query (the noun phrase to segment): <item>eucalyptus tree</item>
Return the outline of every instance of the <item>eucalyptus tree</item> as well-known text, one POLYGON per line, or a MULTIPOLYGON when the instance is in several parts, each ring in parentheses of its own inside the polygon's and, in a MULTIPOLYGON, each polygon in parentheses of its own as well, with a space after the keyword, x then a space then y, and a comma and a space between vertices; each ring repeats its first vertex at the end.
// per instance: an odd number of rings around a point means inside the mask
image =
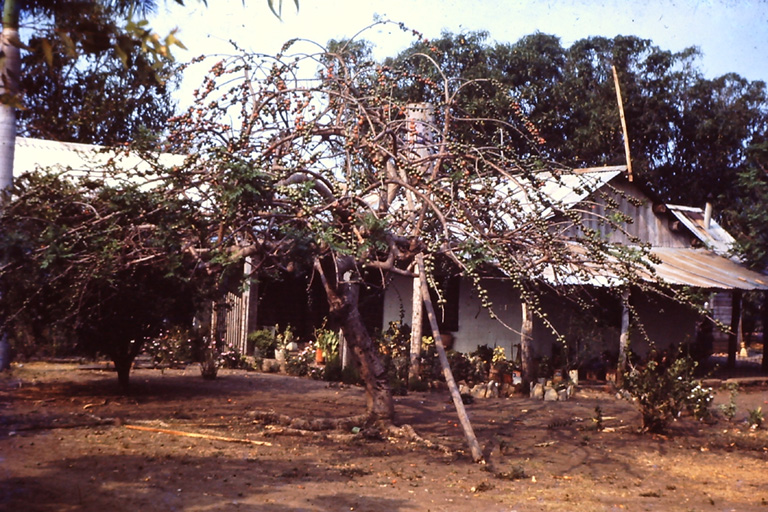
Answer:
MULTIPOLYGON (((275 268, 310 273, 323 284, 331 312, 361 364, 369 421, 392 422, 394 411, 387 375, 359 312, 359 295, 365 287, 386 287, 392 275, 417 276, 424 269, 428 282, 434 282, 434 267, 444 258, 473 283, 492 316, 493 307, 482 288, 482 277, 501 272, 536 310, 537 299, 531 283, 556 268, 556 277, 586 272, 593 263, 619 261, 612 274, 632 282, 643 264, 641 253, 619 252, 606 259, 609 248, 599 237, 573 237, 578 230, 555 229, 545 220, 566 209, 543 192, 544 181, 556 182, 568 169, 547 160, 531 126, 514 119, 467 115, 462 103, 475 85, 486 86, 484 79, 467 79, 444 72, 435 49, 429 46, 410 57, 425 62, 430 73, 420 73, 391 61, 383 66, 363 57, 356 42, 334 42, 332 50, 314 44, 291 40, 276 57, 239 52, 214 64, 188 111, 173 119, 169 139, 177 152, 191 155, 169 178, 177 193, 199 198, 201 209, 215 228, 209 239, 227 252, 231 265, 251 256, 255 275, 275 268), (408 87, 421 87, 434 104, 414 103, 397 92, 408 87), (512 135, 529 144, 525 152, 517 152, 510 143, 512 135)), ((564 216, 561 227, 580 223, 578 217, 564 216)), ((500 89, 498 97, 511 97, 500 89)))

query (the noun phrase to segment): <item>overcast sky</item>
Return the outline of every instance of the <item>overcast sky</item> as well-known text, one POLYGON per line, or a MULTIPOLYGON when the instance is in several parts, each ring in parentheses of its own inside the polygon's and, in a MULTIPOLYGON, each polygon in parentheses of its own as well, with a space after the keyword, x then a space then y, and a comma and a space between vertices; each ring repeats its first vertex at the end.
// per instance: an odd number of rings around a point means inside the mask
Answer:
MULTIPOLYGON (((512 42, 537 31, 559 36, 565 48, 581 38, 596 36, 634 35, 649 39, 662 49, 676 51, 695 45, 704 53, 699 67, 709 78, 733 71, 751 80, 768 81, 768 0, 463 0, 300 0, 300 8, 297 13, 292 0, 284 0, 282 21, 275 18, 268 9, 266 0, 208 0, 208 6, 188 0, 185 7, 177 7, 169 0, 166 7, 161 7, 153 26, 160 32, 175 27, 180 29, 179 37, 190 50, 176 52, 177 59, 183 60, 205 53, 232 52, 227 42, 230 38, 246 49, 262 53, 276 53, 286 40, 298 37, 325 43, 331 38, 350 37, 371 23, 376 15, 403 23, 431 38, 438 37, 443 29, 455 32, 486 30, 494 41, 512 42)), ((376 44, 375 56, 379 58, 395 54, 413 41, 391 27, 366 33, 366 38, 376 44)), ((187 84, 181 94, 196 86, 187 84)))

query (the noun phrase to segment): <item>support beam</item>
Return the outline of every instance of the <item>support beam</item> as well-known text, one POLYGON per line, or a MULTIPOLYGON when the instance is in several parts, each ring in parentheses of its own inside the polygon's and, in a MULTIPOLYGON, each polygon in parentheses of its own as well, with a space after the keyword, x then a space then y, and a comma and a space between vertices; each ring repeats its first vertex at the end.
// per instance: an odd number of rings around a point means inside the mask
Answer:
POLYGON ((621 329, 619 343, 619 355, 616 376, 616 385, 620 388, 623 384, 623 378, 628 366, 629 349, 630 341, 629 331, 630 323, 630 310, 629 305, 630 291, 628 287, 622 290, 621 300, 622 304, 621 329))
POLYGON ((763 352, 761 368, 763 373, 768 373, 768 291, 763 291, 762 316, 762 342, 763 352))
POLYGON ((523 300, 521 304, 521 311, 522 315, 520 344, 521 364, 521 376, 524 383, 529 383, 534 380, 533 369, 533 356, 532 352, 533 330, 533 318, 528 303, 523 300))
POLYGON ((730 369, 735 369, 736 364, 736 356, 738 348, 739 336, 739 332, 741 320, 742 292, 741 290, 732 290, 731 318, 730 331, 728 335, 728 356, 726 368, 730 369))
POLYGON ((416 257, 416 261, 421 288, 421 295, 429 320, 446 383, 450 392, 467 442, 469 446, 472 457, 475 462, 480 462, 484 461, 481 447, 475 435, 461 397, 459 390, 452 373, 442 341, 436 315, 435 314, 426 279, 426 273, 423 255, 419 253, 416 257))

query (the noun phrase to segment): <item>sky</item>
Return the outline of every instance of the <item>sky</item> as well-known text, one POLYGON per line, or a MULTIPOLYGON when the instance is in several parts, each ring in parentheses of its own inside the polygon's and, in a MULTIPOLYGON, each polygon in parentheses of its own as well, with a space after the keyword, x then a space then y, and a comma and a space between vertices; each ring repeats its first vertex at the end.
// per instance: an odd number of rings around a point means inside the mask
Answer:
MULTIPOLYGON (((332 38, 339 39, 352 36, 372 23, 376 15, 405 24, 431 38, 438 37, 443 29, 456 33, 481 30, 488 31, 491 41, 512 43, 536 31, 558 36, 565 48, 580 39, 591 36, 633 35, 649 39, 663 50, 679 51, 691 46, 698 46, 703 55, 698 67, 709 79, 733 71, 748 79, 768 81, 768 0, 327 0, 300 0, 298 13, 292 0, 284 0, 282 20, 277 19, 268 8, 266 0, 207 0, 207 7, 201 2, 190 0, 182 7, 169 0, 158 11, 151 25, 161 34, 178 27, 178 36, 189 50, 173 52, 178 60, 185 61, 199 54, 232 53, 228 40, 233 40, 245 49, 268 54, 276 54, 284 42, 292 38, 304 38, 323 44, 332 38)), ((414 40, 393 26, 366 32, 365 38, 375 43, 374 57, 380 58, 396 55, 414 40)), ((182 97, 198 86, 199 78, 189 76, 179 93, 182 97)))

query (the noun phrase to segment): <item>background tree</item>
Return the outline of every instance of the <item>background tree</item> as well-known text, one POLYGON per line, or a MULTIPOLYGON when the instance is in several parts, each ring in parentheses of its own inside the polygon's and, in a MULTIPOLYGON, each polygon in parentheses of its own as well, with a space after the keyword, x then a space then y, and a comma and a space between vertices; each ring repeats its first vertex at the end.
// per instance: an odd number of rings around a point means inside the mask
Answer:
MULTIPOLYGON (((122 0, 71 2, 67 1, 3 0, 3 29, 0 48, 3 58, 0 63, 0 195, 12 185, 13 179, 17 110, 24 102, 18 83, 22 77, 36 100, 40 100, 25 119, 26 135, 65 136, 65 140, 74 140, 112 144, 129 136, 136 136, 141 125, 153 130, 169 105, 167 91, 163 87, 171 48, 175 45, 182 46, 174 31, 162 38, 145 23, 136 19, 154 10, 156 3, 152 0, 122 0), (19 34, 20 20, 33 35, 31 59, 38 67, 29 73, 41 72, 39 55, 51 67, 45 72, 68 71, 71 75, 48 82, 22 72, 20 49, 23 45, 19 34), (48 115, 50 107, 62 99, 69 108, 56 113, 63 115, 54 123, 45 123, 36 116, 48 115), (103 99, 130 109, 110 121, 109 106, 103 99), (104 57, 103 68, 83 69, 76 59, 83 55, 94 66, 104 57), (129 96, 140 101, 126 104, 122 87, 135 88, 129 96), (93 97, 94 86, 103 86, 101 93, 115 93, 113 97, 93 97), (115 55, 123 62, 123 73, 110 59, 115 55), (98 112, 100 125, 97 129, 92 116, 98 112), (152 121, 138 119, 134 114, 151 116, 152 121), (89 122, 83 122, 82 113, 87 111, 89 122), (65 99, 62 95, 68 93, 76 95, 65 99), (88 104, 76 104, 77 99, 88 104)), ((0 372, 10 366, 10 347, 7 333, 0 328, 0 372)), ((278 17, 282 7, 282 0, 268 0, 268 6, 278 17)), ((0 288, 0 301, 7 290, 0 288)))
POLYGON ((162 133, 166 121, 174 112, 174 101, 171 96, 179 77, 177 68, 168 57, 161 57, 153 62, 146 53, 141 52, 139 40, 123 35, 115 36, 120 45, 113 46, 106 35, 115 32, 116 14, 96 3, 66 5, 64 12, 55 12, 56 25, 43 27, 28 42, 22 58, 22 65, 25 71, 20 81, 20 90, 24 100, 24 109, 19 111, 19 130, 22 135, 46 139, 107 145, 115 145, 142 138, 142 132, 162 133), (70 46, 62 51, 53 51, 50 44, 62 29, 74 35, 69 38, 70 46), (90 32, 105 34, 105 41, 98 44, 86 35, 76 33, 75 28, 85 29, 90 32))

